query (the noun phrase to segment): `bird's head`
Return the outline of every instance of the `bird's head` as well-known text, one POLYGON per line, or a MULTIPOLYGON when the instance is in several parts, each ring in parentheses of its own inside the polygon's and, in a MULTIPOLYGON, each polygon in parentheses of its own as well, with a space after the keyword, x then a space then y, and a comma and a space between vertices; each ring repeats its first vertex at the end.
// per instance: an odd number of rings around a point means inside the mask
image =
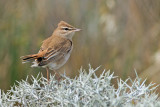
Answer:
POLYGON ((58 26, 54 32, 56 35, 62 36, 69 39, 72 39, 73 36, 76 31, 80 31, 81 29, 76 28, 67 23, 63 21, 60 21, 60 24, 59 22, 58 26))

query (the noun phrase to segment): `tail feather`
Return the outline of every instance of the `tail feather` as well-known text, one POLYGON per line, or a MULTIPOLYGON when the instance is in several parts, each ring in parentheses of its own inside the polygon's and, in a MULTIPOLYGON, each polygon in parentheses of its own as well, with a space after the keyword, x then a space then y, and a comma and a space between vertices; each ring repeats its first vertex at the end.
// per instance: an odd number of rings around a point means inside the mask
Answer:
POLYGON ((22 63, 24 63, 32 61, 38 58, 39 56, 36 54, 32 54, 34 55, 28 55, 20 57, 22 59, 22 63))
POLYGON ((37 54, 28 55, 19 57, 22 59, 22 63, 30 62, 36 60, 36 62, 38 61, 39 63, 42 59, 45 54, 47 52, 47 50, 43 51, 37 54), (37 59, 37 60, 36 59, 37 59))

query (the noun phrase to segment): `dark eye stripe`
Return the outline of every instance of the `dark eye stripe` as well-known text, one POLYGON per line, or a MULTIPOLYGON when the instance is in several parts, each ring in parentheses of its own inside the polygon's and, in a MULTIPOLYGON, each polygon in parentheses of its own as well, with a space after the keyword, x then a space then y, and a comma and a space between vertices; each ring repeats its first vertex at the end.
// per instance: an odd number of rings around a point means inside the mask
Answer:
POLYGON ((63 29, 65 30, 69 30, 71 29, 65 28, 63 29))
POLYGON ((72 28, 65 27, 60 29, 64 30, 68 31, 73 29, 72 28))

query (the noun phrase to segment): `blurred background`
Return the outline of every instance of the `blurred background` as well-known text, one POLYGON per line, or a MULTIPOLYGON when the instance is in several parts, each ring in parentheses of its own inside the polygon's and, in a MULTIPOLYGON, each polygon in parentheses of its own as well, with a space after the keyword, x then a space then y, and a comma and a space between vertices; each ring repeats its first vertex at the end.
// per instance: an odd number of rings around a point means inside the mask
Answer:
MULTIPOLYGON (((136 70, 143 79, 148 78, 147 82, 153 82, 160 83, 160 13, 160 0, 87 0, 81 0, 77 1, 73 0, 15 0, 17 1, 9 0, 0 0, 0 89, 5 90, 9 89, 11 85, 15 84, 17 80, 25 79, 29 75, 33 75, 35 76, 40 72, 46 75, 45 69, 37 68, 30 68, 30 64, 21 64, 20 56, 38 52, 43 40, 51 35, 54 29, 56 28, 59 21, 63 20, 76 27, 82 29, 82 31, 76 33, 73 39, 74 45, 74 49, 68 62, 58 71, 61 72, 65 71, 69 77, 73 77, 78 74, 78 70, 82 67, 88 70, 88 64, 90 63, 94 69, 95 68, 102 64, 101 69, 110 70, 123 79, 130 77, 134 78, 135 74, 134 70, 136 70)), ((100 74, 102 70, 98 70, 97 75, 100 74)))

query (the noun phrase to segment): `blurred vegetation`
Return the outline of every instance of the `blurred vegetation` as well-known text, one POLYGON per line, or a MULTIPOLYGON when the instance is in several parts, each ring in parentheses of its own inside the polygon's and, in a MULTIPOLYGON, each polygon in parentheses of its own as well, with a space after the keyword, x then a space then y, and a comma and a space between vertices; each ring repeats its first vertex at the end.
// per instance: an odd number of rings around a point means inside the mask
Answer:
POLYGON ((46 38, 50 36, 55 28, 56 28, 59 21, 63 20, 78 28, 82 28, 82 31, 77 33, 73 39, 74 43, 74 48, 70 58, 68 62, 59 71, 63 72, 65 70, 67 74, 72 77, 78 74, 78 72, 74 72, 82 66, 86 68, 89 62, 94 68, 101 64, 103 68, 110 69, 125 80, 128 76, 133 77, 135 68, 141 77, 145 78, 147 77, 149 81, 160 82, 159 76, 160 76, 160 4, 159 0, 150 1, 152 0, 92 0, 92 2, 88 0, 82 0, 78 1, 72 0, 26 0, 18 0, 14 1, 8 0, 0 0, 0 62, 0 88, 5 90, 10 88, 8 87, 14 84, 16 79, 18 80, 26 78, 26 75, 35 75, 39 72, 42 72, 45 76, 46 72, 45 69, 35 68, 30 68, 30 64, 23 65, 19 57, 28 54, 37 53, 42 41, 46 38))

